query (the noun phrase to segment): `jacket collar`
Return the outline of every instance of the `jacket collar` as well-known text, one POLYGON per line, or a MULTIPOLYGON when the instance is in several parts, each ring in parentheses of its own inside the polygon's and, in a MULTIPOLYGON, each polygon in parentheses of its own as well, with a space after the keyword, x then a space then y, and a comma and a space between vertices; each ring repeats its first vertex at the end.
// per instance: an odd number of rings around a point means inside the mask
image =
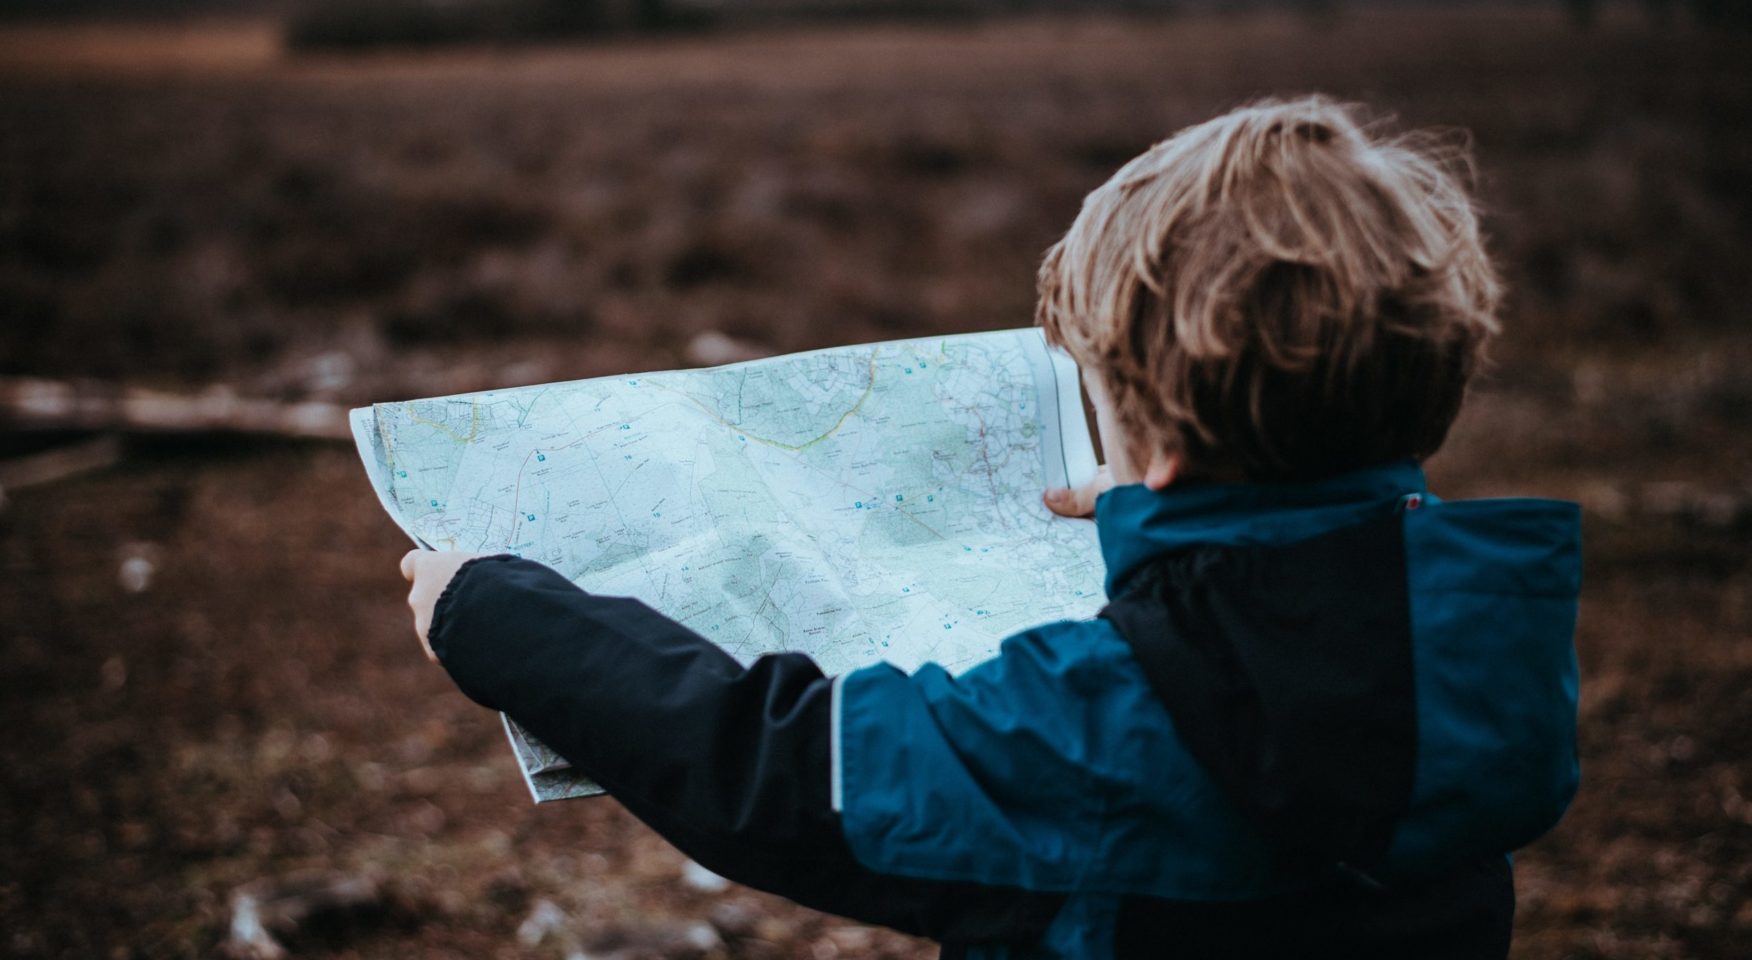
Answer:
POLYGON ((1165 553, 1198 545, 1259 545, 1299 541, 1363 520, 1370 512, 1413 494, 1427 497, 1424 472, 1409 459, 1314 481, 1297 483, 1233 483, 1181 482, 1159 492, 1138 484, 1116 487, 1098 497, 1095 521, 1107 570, 1106 590, 1114 598, 1132 575, 1149 560, 1165 553))

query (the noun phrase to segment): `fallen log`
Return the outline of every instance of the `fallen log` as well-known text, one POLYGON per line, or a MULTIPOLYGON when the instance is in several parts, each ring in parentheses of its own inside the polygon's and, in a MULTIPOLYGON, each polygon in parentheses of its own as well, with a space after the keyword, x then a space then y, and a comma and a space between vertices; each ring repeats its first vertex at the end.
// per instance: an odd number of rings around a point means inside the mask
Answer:
POLYGON ((96 431, 130 433, 234 433, 342 441, 350 439, 346 408, 337 404, 313 401, 290 403, 239 396, 229 388, 217 385, 196 393, 181 394, 110 383, 69 382, 35 378, 0 378, 0 429, 96 431))
POLYGON ((124 447, 118 437, 106 434, 68 445, 0 461, 0 503, 4 502, 6 491, 47 484, 81 474, 111 467, 121 462, 124 447))

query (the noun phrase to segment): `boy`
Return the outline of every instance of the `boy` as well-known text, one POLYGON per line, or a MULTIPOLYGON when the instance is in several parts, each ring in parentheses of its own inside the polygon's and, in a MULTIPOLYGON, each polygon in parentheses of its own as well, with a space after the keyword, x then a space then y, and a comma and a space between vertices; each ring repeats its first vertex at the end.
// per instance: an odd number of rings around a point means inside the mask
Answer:
MULTIPOLYGON (((1578 514, 1573 505, 1531 499, 1442 503, 1425 492, 1419 463, 1441 445, 1494 320, 1498 289, 1468 197, 1436 159, 1400 141, 1380 140, 1345 107, 1319 98, 1251 106, 1186 130, 1135 159, 1092 195, 1042 267, 1038 321, 1083 367, 1116 485, 1094 504, 1111 601, 1097 620, 1048 624, 1007 639, 997 657, 956 677, 930 665, 909 676, 883 664, 828 679, 802 654, 767 655, 746 669, 710 643, 634 600, 591 596, 532 561, 413 552, 403 561, 419 633, 465 694, 510 713, 684 851, 715 872, 828 911, 933 937, 970 956, 1073 956, 1486 958, 1506 955, 1514 906, 1508 853, 1555 824, 1576 788, 1573 631, 1579 575, 1578 514)), ((1095 490, 1048 492, 1056 512, 1086 513, 1095 490)))

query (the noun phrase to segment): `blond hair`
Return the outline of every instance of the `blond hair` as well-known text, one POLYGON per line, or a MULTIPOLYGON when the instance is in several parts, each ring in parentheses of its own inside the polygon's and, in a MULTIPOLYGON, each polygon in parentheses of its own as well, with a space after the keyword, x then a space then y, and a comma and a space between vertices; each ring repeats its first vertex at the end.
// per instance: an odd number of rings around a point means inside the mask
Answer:
POLYGON ((1352 105, 1311 98, 1257 103, 1184 130, 1131 161, 1087 197, 1070 231, 1047 252, 1041 270, 1037 322, 1087 370, 1099 377, 1140 457, 1152 447, 1183 453, 1191 470, 1258 480, 1309 478, 1401 458, 1424 459, 1442 444, 1487 339, 1496 332, 1500 285, 1483 245, 1473 204, 1455 169, 1466 153, 1424 137, 1380 138, 1352 105))

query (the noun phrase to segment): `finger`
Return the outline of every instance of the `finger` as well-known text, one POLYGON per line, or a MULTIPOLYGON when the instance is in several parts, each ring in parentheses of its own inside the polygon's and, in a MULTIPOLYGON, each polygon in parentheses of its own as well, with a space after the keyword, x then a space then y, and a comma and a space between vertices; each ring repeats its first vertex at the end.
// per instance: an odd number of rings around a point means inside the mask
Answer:
POLYGON ((417 567, 417 558, 423 552, 417 548, 407 552, 400 562, 400 570, 405 579, 410 582, 414 581, 417 567))
POLYGON ((1102 465, 1090 480, 1074 488, 1049 488, 1042 499, 1050 510, 1058 515, 1073 518, 1093 517, 1096 501, 1100 494, 1113 487, 1114 483, 1110 470, 1106 465, 1102 465))
POLYGON ((413 629, 423 648, 428 647, 428 636, 432 598, 422 582, 411 589, 408 598, 408 606, 412 614, 413 629))
POLYGON ((1049 510, 1058 515, 1070 518, 1082 518, 1092 515, 1095 492, 1090 484, 1073 488, 1052 488, 1047 491, 1043 499, 1049 510))

